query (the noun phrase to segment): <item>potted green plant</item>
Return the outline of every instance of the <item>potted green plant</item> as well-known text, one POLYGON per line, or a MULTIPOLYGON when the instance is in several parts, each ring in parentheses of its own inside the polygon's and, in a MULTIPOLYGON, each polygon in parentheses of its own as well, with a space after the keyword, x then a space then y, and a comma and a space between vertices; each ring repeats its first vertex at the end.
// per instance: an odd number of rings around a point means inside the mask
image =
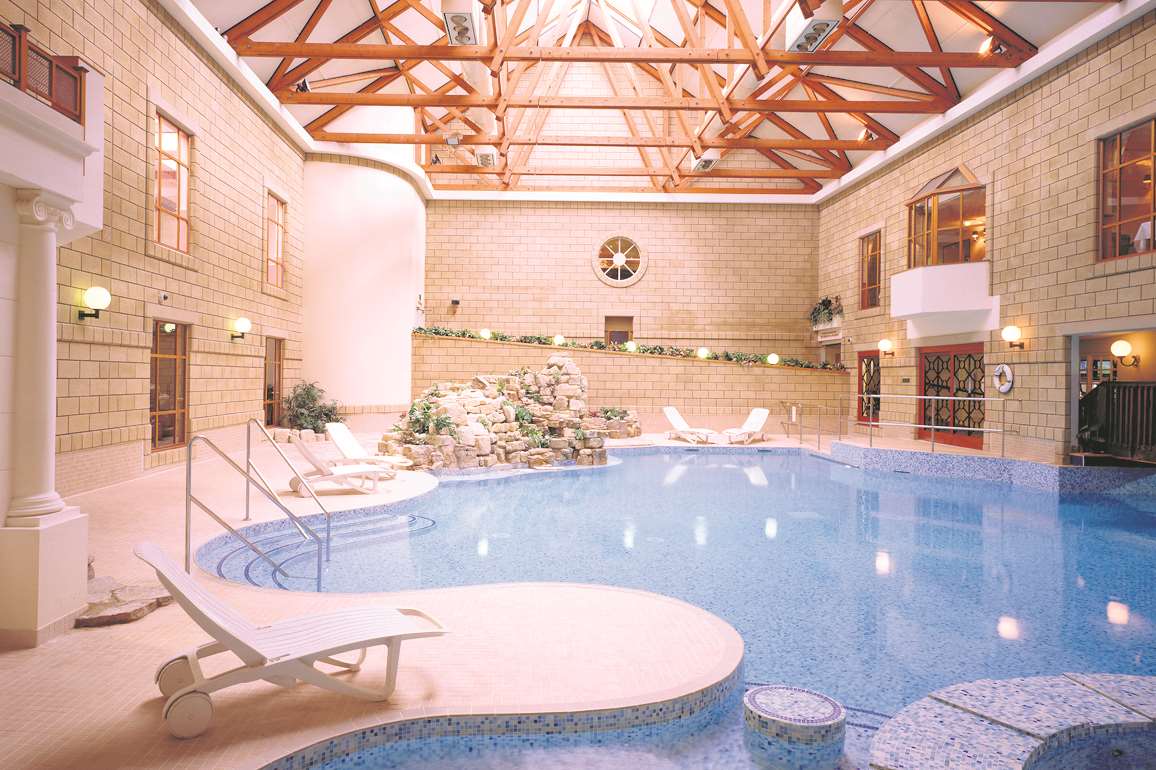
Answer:
POLYGON ((833 298, 826 296, 822 297, 812 308, 809 316, 813 330, 817 331, 836 327, 842 323, 843 309, 840 296, 837 295, 833 298))
POLYGON ((339 405, 335 400, 324 401, 325 391, 315 382, 301 382, 294 385, 285 399, 285 418, 292 429, 309 429, 319 434, 324 434, 326 423, 341 422, 338 412, 339 405))

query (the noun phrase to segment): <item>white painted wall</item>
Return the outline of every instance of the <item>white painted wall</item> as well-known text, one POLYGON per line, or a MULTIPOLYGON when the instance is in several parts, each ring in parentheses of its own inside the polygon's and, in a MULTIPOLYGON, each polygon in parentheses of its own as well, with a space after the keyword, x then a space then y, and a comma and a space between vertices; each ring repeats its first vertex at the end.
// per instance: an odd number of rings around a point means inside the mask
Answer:
POLYGON ((305 164, 305 204, 306 220, 303 325, 304 350, 303 377, 319 382, 332 397, 347 405, 400 405, 410 401, 411 353, 411 330, 418 322, 417 301, 424 288, 425 250, 425 203, 408 182, 384 170, 346 164, 311 161, 305 164))

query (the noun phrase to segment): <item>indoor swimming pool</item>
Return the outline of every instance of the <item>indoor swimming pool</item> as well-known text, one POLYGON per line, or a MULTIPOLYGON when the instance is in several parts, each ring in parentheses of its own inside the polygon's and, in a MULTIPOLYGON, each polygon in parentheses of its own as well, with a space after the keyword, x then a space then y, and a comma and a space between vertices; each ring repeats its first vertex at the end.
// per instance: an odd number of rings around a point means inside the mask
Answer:
MULTIPOLYGON (((1063 497, 999 484, 864 471, 799 452, 657 450, 623 455, 621 464, 593 471, 549 472, 494 479, 447 480, 428 494, 384 509, 334 515, 332 553, 319 582, 323 592, 371 592, 519 581, 566 581, 627 586, 676 597, 715 613, 736 627, 745 642, 745 676, 749 681, 784 683, 825 692, 850 707, 888 714, 938 688, 960 681, 1085 671, 1156 675, 1156 576, 1156 508, 1151 497, 1096 495, 1063 497)), ((252 526, 250 533, 296 579, 284 579, 228 535, 213 539, 197 552, 200 566, 232 580, 296 590, 317 590, 313 551, 285 522, 252 526)))

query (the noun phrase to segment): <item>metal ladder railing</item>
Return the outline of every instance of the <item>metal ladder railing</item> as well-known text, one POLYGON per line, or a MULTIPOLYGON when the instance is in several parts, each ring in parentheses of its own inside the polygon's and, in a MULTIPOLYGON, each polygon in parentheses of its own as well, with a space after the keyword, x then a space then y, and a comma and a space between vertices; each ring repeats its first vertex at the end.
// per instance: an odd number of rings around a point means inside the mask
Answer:
POLYGON ((192 510, 194 505, 243 543, 274 570, 287 578, 293 578, 260 547, 227 522, 193 492, 194 446, 199 442, 207 446, 233 470, 244 478, 246 483, 244 521, 250 521, 251 491, 254 486, 290 521, 304 540, 313 540, 317 555, 317 580, 320 585, 324 561, 328 560, 331 550, 331 514, 321 501, 306 477, 292 464, 262 424, 257 419, 250 419, 246 424, 246 456, 244 469, 239 465, 208 437, 200 434, 193 436, 186 445, 185 557, 184 564, 186 572, 191 572, 192 539, 192 510), (283 503, 252 460, 252 428, 255 424, 312 499, 317 505, 325 519, 325 539, 283 503))
POLYGON ((861 420, 860 424, 866 424, 868 435, 868 446, 873 447, 874 430, 883 427, 897 427, 930 430, 931 451, 935 453, 937 441, 937 431, 959 431, 983 434, 995 433, 1000 435, 1000 457, 1006 457, 1006 436, 1009 431, 1006 426, 1006 398, 993 397, 891 394, 856 394, 855 398, 855 415, 865 414, 864 403, 869 403, 876 419, 868 420, 861 420), (978 402, 983 404, 987 418, 986 409, 989 402, 999 402, 998 428, 958 426, 938 423, 936 418, 939 402, 978 402), (884 399, 914 400, 919 408, 922 401, 932 401, 931 422, 927 424, 921 422, 881 421, 878 416, 881 412, 884 399))
MULTIPOLYGON (((246 424, 246 462, 245 469, 256 476, 262 486, 263 491, 276 496, 268 482, 252 460, 252 430, 255 426, 270 444, 296 479, 300 488, 304 488, 324 516, 326 529, 325 536, 326 561, 329 557, 331 542, 331 513, 322 502, 305 475, 298 471, 275 441, 262 422, 252 417, 246 424)), ((244 521, 250 521, 251 488, 255 482, 249 477, 246 484, 244 521)))

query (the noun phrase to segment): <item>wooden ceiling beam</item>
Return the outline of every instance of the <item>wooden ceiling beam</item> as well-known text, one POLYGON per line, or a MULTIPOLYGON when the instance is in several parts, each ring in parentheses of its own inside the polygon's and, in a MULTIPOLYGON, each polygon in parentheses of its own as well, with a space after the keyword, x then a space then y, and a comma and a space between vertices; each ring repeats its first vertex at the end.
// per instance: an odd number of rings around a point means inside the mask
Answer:
MULTIPOLYGON (((455 139, 462 146, 487 146, 505 141, 514 146, 534 145, 572 147, 649 147, 688 148, 695 140, 690 136, 606 136, 566 135, 530 137, 526 136, 503 136, 483 134, 463 134, 455 139)), ((885 149, 893 143, 885 140, 786 138, 712 138, 699 140, 702 147, 738 150, 770 149, 775 150, 856 150, 865 151, 885 149)), ((388 133, 333 132, 321 130, 312 132, 313 137, 319 141, 397 145, 447 145, 451 136, 445 133, 418 133, 414 134, 388 133)))
MULTIPOLYGON (((239 41, 234 47, 239 56, 277 58, 288 56, 308 59, 285 77, 318 60, 322 62, 335 59, 383 60, 414 59, 449 61, 491 61, 495 50, 490 46, 361 44, 348 39, 360 35, 361 40, 376 28, 376 20, 371 19, 335 43, 239 41)), ((886 48, 877 50, 836 50, 824 49, 811 52, 763 50, 767 63, 802 66, 884 67, 913 67, 1014 68, 1020 63, 1006 56, 964 52, 899 51, 886 48)), ((514 46, 507 50, 504 59, 508 61, 533 61, 677 64, 753 64, 753 56, 744 48, 631 48, 514 46)), ((382 12, 387 15, 399 5, 408 8, 405 3, 396 3, 382 12)))
MULTIPOLYGON (((503 176, 508 173, 517 176, 588 176, 611 177, 666 177, 670 175, 670 169, 642 167, 588 166, 562 167, 486 167, 467 165, 436 164, 422 167, 427 174, 439 175, 450 174, 503 176)), ((685 170, 681 172, 685 178, 747 179, 784 179, 837 178, 842 175, 841 171, 829 169, 799 169, 792 166, 785 168, 715 168, 708 172, 700 172, 685 170)))
POLYGON ((1038 50, 1035 45, 1004 24, 997 18, 970 0, 937 0, 943 5, 951 10, 962 18, 970 22, 1018 53, 1021 61, 1036 54, 1038 50))
MULTIPOLYGON (((331 4, 333 0, 320 0, 296 38, 295 42, 306 42, 331 4)), ((266 81, 267 85, 274 83, 284 75, 292 63, 293 59, 285 56, 279 63, 273 74, 266 81)))
POLYGON ((305 0, 274 0, 263 5, 247 17, 231 27, 223 33, 225 38, 231 43, 246 39, 280 17, 284 14, 298 5, 305 0))
MULTIPOLYGON (((947 106, 942 102, 891 100, 847 100, 835 98, 831 99, 728 99, 728 106, 735 112, 770 113, 845 113, 934 114, 943 112, 947 106)), ((392 106, 496 109, 500 98, 474 94, 416 94, 386 93, 302 92, 280 92, 278 96, 284 104, 318 105, 347 104, 366 106, 392 106)), ((542 96, 512 96, 505 100, 508 108, 525 109, 593 109, 674 110, 701 111, 715 109, 715 100, 711 98, 691 97, 675 98, 663 96, 542 96)))

